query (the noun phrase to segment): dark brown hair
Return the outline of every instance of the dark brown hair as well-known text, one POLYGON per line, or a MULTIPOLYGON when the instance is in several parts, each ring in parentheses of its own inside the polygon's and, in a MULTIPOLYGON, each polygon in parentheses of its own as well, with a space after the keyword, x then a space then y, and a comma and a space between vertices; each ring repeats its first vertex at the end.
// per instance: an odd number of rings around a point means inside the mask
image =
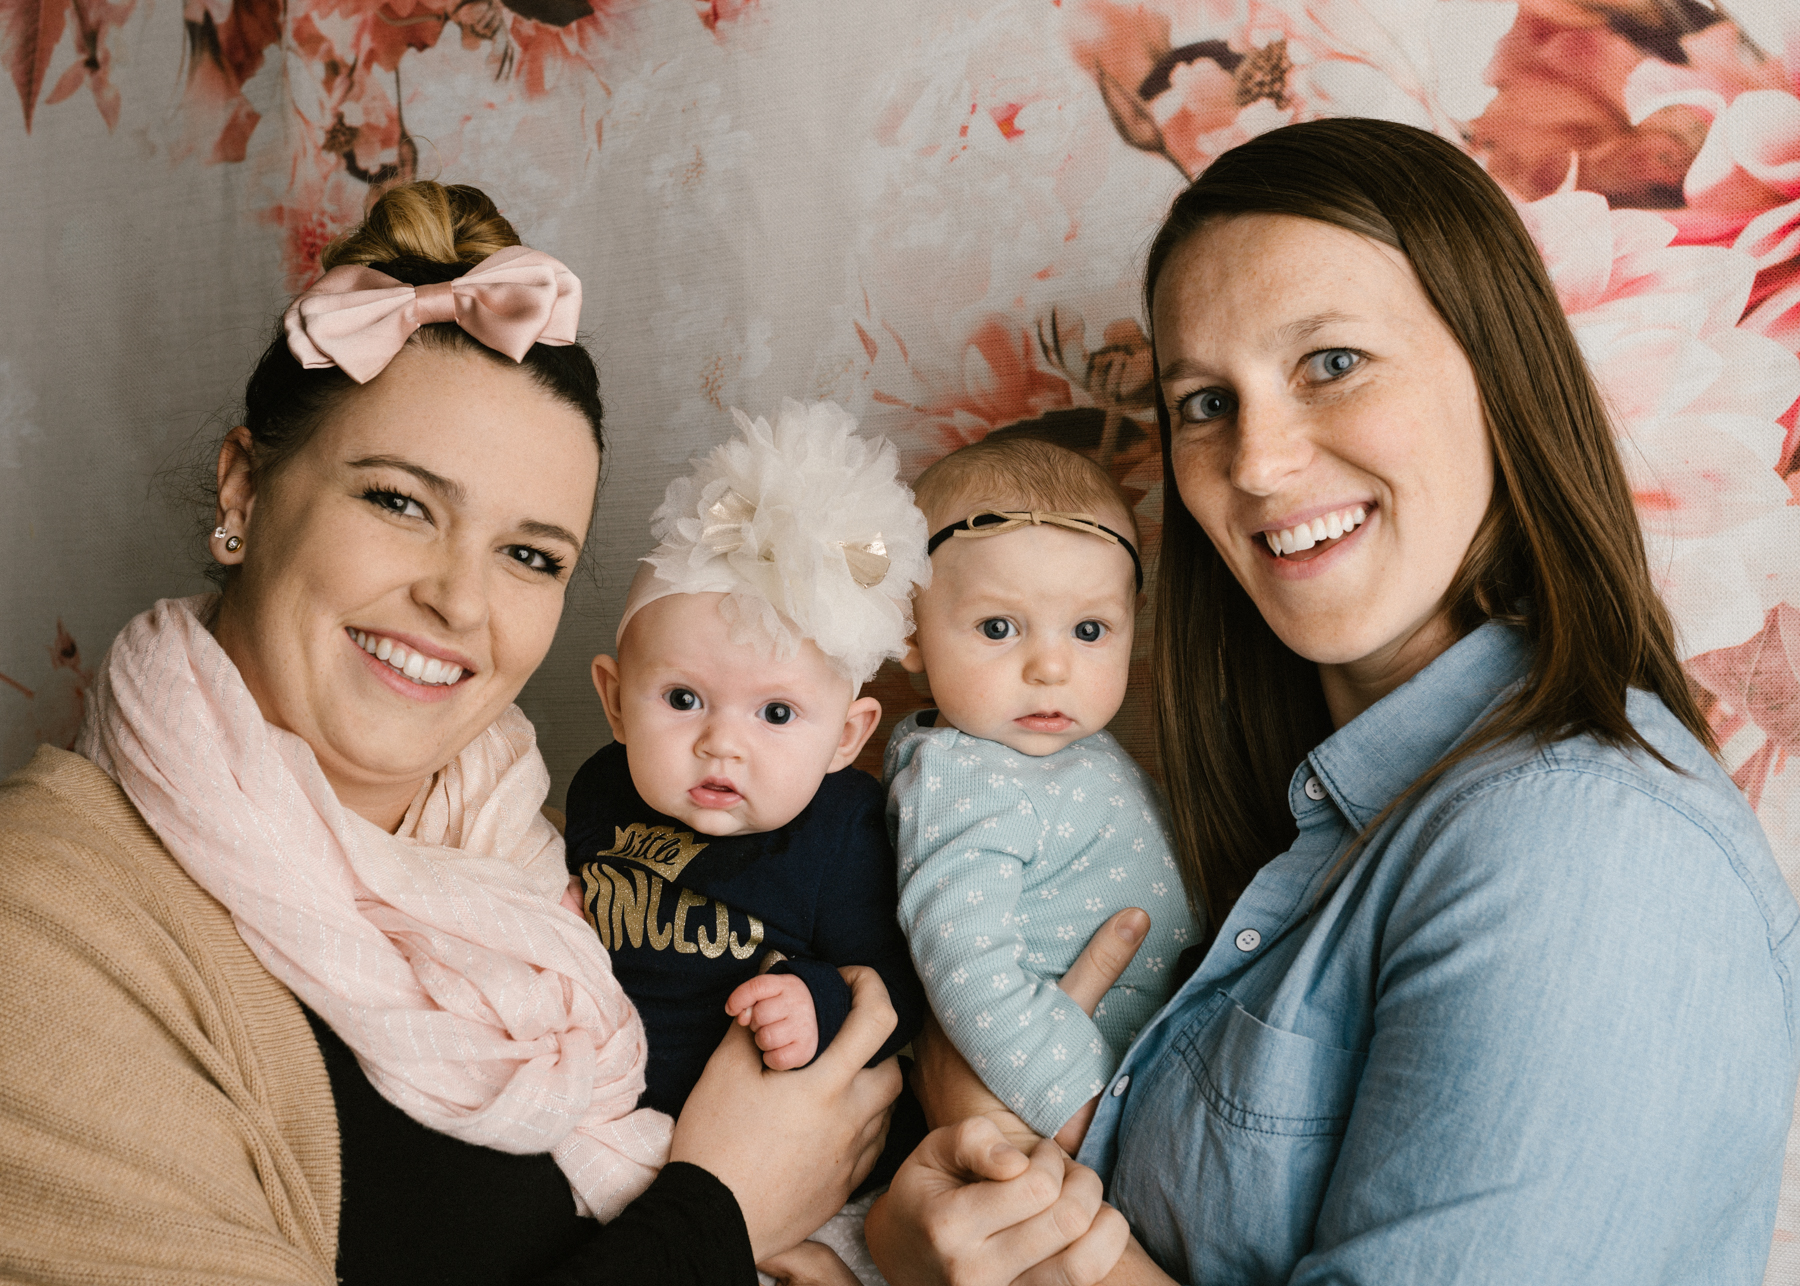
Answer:
MULTIPOLYGON (((1445 597, 1449 621, 1458 638, 1491 617, 1515 621, 1535 648, 1528 679, 1482 728, 1415 782, 1402 800, 1462 760, 1508 739, 1552 741, 1582 734, 1659 756, 1626 716, 1627 688, 1650 690, 1711 751, 1716 746, 1680 666, 1669 615, 1652 587, 1632 499, 1607 414, 1534 245, 1503 190, 1455 146, 1421 129, 1374 120, 1332 118, 1280 128, 1221 155, 1176 201, 1149 250, 1144 281, 1147 316, 1160 275, 1176 249, 1214 220, 1246 215, 1295 215, 1346 229, 1401 250, 1473 369, 1496 463, 1493 500, 1445 597)), ((1156 406, 1164 453, 1165 508, 1153 646, 1157 725, 1180 860, 1190 899, 1216 926, 1262 865, 1290 845, 1296 833, 1286 794, 1295 765, 1332 731, 1316 666, 1282 645, 1179 498, 1170 454, 1170 416, 1157 384, 1156 406)))
MULTIPOLYGON (((419 181, 391 187, 376 202, 361 225, 331 243, 320 256, 324 271, 343 264, 366 265, 416 287, 456 279, 494 252, 521 243, 518 234, 486 195, 474 187, 419 181)), ((252 467, 260 476, 270 474, 303 448, 343 397, 358 386, 338 368, 305 369, 290 351, 280 323, 247 382, 242 423, 249 429, 254 447, 252 467)), ((603 415, 594 360, 582 345, 554 346, 534 344, 519 366, 540 389, 578 411, 588 422, 603 454, 603 415)), ((512 359, 484 346, 452 322, 422 326, 408 342, 428 348, 466 349, 511 367, 512 359)))

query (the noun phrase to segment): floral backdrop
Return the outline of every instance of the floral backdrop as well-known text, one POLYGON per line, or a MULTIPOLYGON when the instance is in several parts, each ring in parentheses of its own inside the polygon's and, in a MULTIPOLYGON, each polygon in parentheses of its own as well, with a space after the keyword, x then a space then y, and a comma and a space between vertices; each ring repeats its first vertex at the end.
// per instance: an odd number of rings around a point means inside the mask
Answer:
MULTIPOLYGON (((1136 265, 1166 203, 1210 159, 1261 130, 1322 115, 1375 115, 1428 127, 1476 156, 1519 202, 1616 416, 1656 572, 1730 767, 1797 883, 1800 876, 1800 601, 1800 4, 1767 0, 1718 7, 1696 0, 916 0, 890 6, 804 0, 0 0, 0 55, 18 103, 0 102, 0 203, 9 284, 0 296, 0 541, 9 554, 0 611, 0 772, 73 737, 94 667, 114 631, 154 597, 198 588, 201 548, 183 480, 230 420, 242 379, 287 294, 311 280, 324 242, 356 220, 381 185, 419 175, 486 187, 532 242, 568 261, 587 283, 586 329, 601 362, 612 427, 609 478, 592 548, 554 653, 524 694, 560 790, 605 734, 585 660, 605 644, 661 488, 687 457, 729 432, 728 406, 766 413, 785 395, 834 398, 899 442, 911 470, 997 430, 1046 434, 1100 460, 1135 499, 1153 563, 1163 505, 1136 265)), ((1795 1147, 1768 1280, 1800 1283, 1800 1144, 1795 1147)), ((873 687, 894 717, 925 699, 916 681, 890 666, 873 687)), ((1115 729, 1150 760, 1142 683, 1115 729)))

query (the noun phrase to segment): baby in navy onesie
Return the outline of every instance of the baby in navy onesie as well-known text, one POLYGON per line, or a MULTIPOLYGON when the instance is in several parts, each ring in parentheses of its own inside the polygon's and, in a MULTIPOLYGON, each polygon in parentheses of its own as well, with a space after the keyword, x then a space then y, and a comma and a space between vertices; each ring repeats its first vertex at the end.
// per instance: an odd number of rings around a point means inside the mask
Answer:
POLYGON ((874 1062, 887 1057, 917 1034, 925 1001, 896 918, 896 869, 884 819, 885 792, 874 778, 850 766, 877 725, 880 703, 856 693, 884 657, 904 654, 913 584, 929 578, 923 518, 897 477, 894 449, 854 435, 855 421, 834 405, 785 403, 774 427, 734 412, 743 434, 694 462, 695 472, 672 483, 651 527, 659 543, 634 578, 612 656, 596 656, 592 671, 615 740, 583 765, 568 791, 566 849, 574 897, 610 952, 615 974, 643 1016, 649 1047, 645 1104, 676 1116, 733 1020, 750 1025, 771 1069, 803 1067, 829 1044, 849 1012, 851 992, 838 967, 865 964, 880 973, 899 1019, 874 1062))

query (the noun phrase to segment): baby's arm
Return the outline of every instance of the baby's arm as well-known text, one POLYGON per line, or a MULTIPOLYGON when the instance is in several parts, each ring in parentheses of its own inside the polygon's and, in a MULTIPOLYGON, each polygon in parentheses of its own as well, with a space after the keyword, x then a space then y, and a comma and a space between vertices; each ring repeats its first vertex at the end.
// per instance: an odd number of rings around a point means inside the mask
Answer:
POLYGON ((897 836, 903 884, 899 909, 923 983, 942 1028, 979 1076, 1029 1126, 1043 1137, 1053 1135, 1102 1085, 1112 1067, 1112 1055, 1093 1020, 1049 979, 1029 969, 1021 932, 1023 857, 1035 849, 1041 822, 1025 791, 1007 781, 997 785, 990 765, 963 766, 955 756, 923 749, 893 783, 901 802, 897 836))
POLYGON ((725 1010, 741 1025, 748 1025, 755 1034, 758 1047, 764 1051, 764 1064, 773 1070, 785 1070, 804 1066, 812 1060, 818 1049, 818 1022, 810 990, 800 975, 764 973, 739 985, 727 999, 725 1010))

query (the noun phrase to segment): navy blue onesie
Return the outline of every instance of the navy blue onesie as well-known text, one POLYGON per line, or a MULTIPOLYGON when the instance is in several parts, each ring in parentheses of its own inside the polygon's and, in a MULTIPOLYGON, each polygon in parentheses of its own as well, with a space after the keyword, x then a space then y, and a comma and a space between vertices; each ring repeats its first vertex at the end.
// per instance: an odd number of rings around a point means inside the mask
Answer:
POLYGON ((820 1052, 828 1046, 849 1012, 850 992, 836 967, 853 964, 871 966, 881 975, 899 1019, 896 1030, 870 1062, 884 1060, 918 1034, 925 1003, 897 917, 896 866, 885 823, 885 791, 874 778, 852 767, 827 776, 807 808, 789 824, 773 832, 720 838, 696 834, 645 803, 631 782, 624 744, 603 747, 578 770, 567 795, 567 866, 582 882, 583 911, 610 951, 614 974, 643 1017, 648 1039, 647 1090, 640 1103, 676 1116, 731 1023, 723 1005, 736 986, 757 975, 764 954, 774 949, 788 958, 772 971, 795 973, 808 985, 817 1014, 820 1052))

